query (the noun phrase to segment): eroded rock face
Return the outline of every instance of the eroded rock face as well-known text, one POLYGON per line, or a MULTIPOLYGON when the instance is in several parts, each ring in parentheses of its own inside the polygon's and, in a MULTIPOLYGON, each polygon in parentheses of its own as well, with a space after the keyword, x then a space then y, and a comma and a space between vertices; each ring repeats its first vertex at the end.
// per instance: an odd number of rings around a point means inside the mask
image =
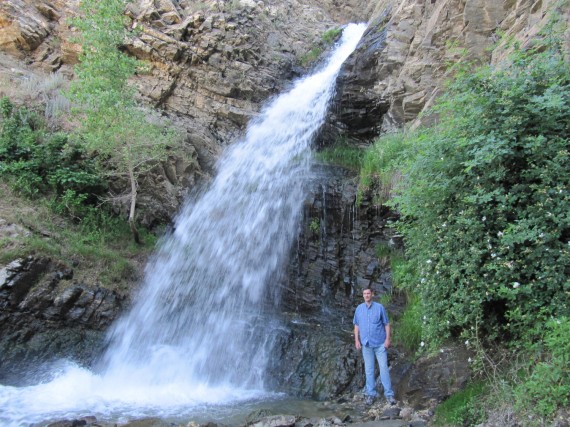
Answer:
POLYGON ((73 270, 64 265, 46 258, 29 257, 25 259, 18 259, 0 269, 0 357, 0 383, 5 384, 24 384, 37 382, 42 366, 56 361, 61 358, 69 358, 84 364, 91 364, 103 347, 104 332, 121 310, 123 305, 123 298, 114 292, 103 288, 88 286, 73 281, 73 270))
MULTIPOLYGON (((493 50, 503 35, 519 40, 524 47, 554 13, 570 18, 568 5, 555 10, 555 1, 515 0, 511 1, 479 0, 377 0, 374 4, 369 26, 357 50, 345 63, 338 80, 338 91, 329 121, 332 127, 328 129, 329 142, 338 133, 344 133, 352 140, 369 141, 383 133, 398 129, 405 125, 418 126, 418 115, 430 107, 441 92, 444 83, 451 75, 448 66, 461 60, 468 60, 483 64, 499 61, 504 58, 505 50, 500 46, 493 50)), ((427 123, 431 122, 431 117, 423 117, 422 122, 427 123)))
MULTIPOLYGON (((163 111, 185 135, 183 152, 172 154, 172 159, 156 168, 139 182, 138 219, 145 227, 167 221, 175 215, 187 191, 207 181, 223 148, 241 137, 248 122, 257 115, 263 103, 278 93, 303 71, 298 65, 301 57, 319 42, 324 32, 350 20, 353 0, 339 8, 336 1, 315 2, 311 0, 277 1, 208 1, 204 2, 164 0, 158 1, 139 0, 128 4, 125 14, 130 18, 130 37, 123 48, 144 62, 147 70, 133 78, 142 100, 163 111)), ((70 25, 70 18, 78 14, 79 1, 47 0, 5 0, 0 5, 0 47, 10 56, 4 69, 0 60, 0 70, 10 73, 17 69, 30 71, 16 71, 8 85, 13 86, 29 80, 32 72, 42 72, 38 80, 47 78, 46 73, 57 71, 68 78, 73 77, 73 66, 77 63, 80 47, 72 42, 76 30, 70 25)), ((120 212, 128 212, 128 197, 114 197, 114 205, 120 212)), ((114 196, 119 196, 129 187, 117 182, 111 184, 114 196)))
MULTIPOLYGON (((270 369, 275 385, 291 393, 318 399, 327 399, 348 392, 356 392, 363 387, 364 376, 361 355, 355 350, 352 321, 354 310, 362 301, 362 289, 372 286, 379 295, 392 290, 388 259, 376 255, 376 246, 396 247, 400 244, 389 225, 394 216, 389 210, 373 205, 366 200, 358 207, 356 200, 356 185, 354 172, 323 165, 315 165, 310 186, 312 195, 306 200, 303 225, 298 241, 293 250, 282 297, 285 329, 281 335, 276 350, 276 364, 270 369)), ((393 353, 390 358, 395 359, 397 354, 393 353)))
MULTIPOLYGON (((353 321, 354 310, 362 301, 362 289, 369 287, 375 289, 377 298, 386 293, 392 294, 390 305, 386 306, 390 319, 394 320, 401 315, 404 305, 403 296, 393 291, 388 257, 379 254, 402 249, 402 242, 391 226, 396 216, 387 209, 373 204, 366 198, 358 205, 356 195, 356 180, 353 172, 329 166, 316 165, 313 172, 311 196, 306 202, 303 226, 297 243, 292 253, 287 276, 289 281, 283 285, 283 329, 280 334, 275 350, 275 363, 269 368, 270 386, 297 395, 322 400, 331 399, 341 395, 362 393, 365 379, 362 355, 354 348, 353 321)), ((398 399, 408 402, 415 409, 428 409, 465 385, 471 374, 468 360, 471 355, 465 347, 445 348, 435 355, 423 357, 413 364, 408 355, 396 347, 391 347, 388 352, 393 388, 398 399)), ((376 389, 382 394, 382 386, 378 376, 376 389)))

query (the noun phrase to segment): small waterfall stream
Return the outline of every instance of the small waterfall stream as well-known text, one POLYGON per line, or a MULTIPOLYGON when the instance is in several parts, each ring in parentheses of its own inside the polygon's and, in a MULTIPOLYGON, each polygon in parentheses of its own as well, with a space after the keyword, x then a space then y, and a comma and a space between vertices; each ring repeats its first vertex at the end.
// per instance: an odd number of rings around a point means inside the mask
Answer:
POLYGON ((70 364, 49 383, 22 388, 0 386, 0 424, 17 425, 81 413, 94 414, 110 417, 191 413, 192 409, 207 404, 228 404, 245 399, 264 398, 264 374, 272 349, 272 339, 280 326, 275 314, 279 298, 278 282, 298 228, 309 168, 311 143, 325 116, 341 64, 355 48, 365 28, 363 24, 346 26, 341 41, 324 66, 312 75, 297 81, 290 91, 274 99, 249 126, 245 137, 231 146, 219 161, 216 175, 208 189, 196 200, 187 202, 177 217, 174 230, 164 238, 157 252, 146 268, 144 281, 130 311, 114 325, 109 334, 109 348, 94 373, 70 364))

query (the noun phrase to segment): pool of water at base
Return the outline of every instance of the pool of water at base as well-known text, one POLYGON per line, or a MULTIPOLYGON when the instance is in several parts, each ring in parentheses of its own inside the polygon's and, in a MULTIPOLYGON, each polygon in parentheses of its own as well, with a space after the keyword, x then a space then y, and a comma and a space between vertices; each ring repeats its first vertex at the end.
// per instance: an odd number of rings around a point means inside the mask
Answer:
POLYGON ((337 417, 343 420, 346 416, 355 417, 357 411, 352 404, 347 403, 325 402, 295 398, 284 395, 276 394, 268 398, 246 400, 229 404, 206 404, 190 408, 186 407, 170 408, 166 411, 162 408, 124 408, 124 413, 117 407, 112 413, 102 414, 86 411, 56 415, 52 414, 45 420, 21 424, 22 427, 42 427, 62 420, 85 419, 89 417, 95 417, 98 425, 105 427, 111 426, 132 425, 137 427, 172 426, 185 426, 192 422, 199 424, 213 423, 224 426, 245 426, 248 421, 252 421, 252 415, 257 413, 260 417, 275 415, 292 415, 307 418, 322 418, 337 417))

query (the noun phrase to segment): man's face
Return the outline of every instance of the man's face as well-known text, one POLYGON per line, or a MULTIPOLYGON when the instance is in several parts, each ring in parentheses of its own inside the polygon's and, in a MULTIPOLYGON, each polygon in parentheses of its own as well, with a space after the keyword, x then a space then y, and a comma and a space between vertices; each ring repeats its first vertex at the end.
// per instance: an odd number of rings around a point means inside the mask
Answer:
POLYGON ((370 303, 372 301, 373 293, 370 289, 364 289, 363 292, 363 296, 364 300, 366 303, 370 303))

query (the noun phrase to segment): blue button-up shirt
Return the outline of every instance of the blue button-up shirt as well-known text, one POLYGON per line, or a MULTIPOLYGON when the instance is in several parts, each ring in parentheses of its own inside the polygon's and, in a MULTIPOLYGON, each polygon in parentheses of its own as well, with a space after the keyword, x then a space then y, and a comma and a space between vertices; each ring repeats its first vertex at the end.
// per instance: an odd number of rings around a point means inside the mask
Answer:
POLYGON ((354 325, 358 325, 360 340, 362 346, 377 347, 384 344, 386 337, 385 325, 389 324, 388 314, 382 305, 376 302, 372 302, 369 308, 366 303, 362 303, 356 308, 353 321, 354 325))

